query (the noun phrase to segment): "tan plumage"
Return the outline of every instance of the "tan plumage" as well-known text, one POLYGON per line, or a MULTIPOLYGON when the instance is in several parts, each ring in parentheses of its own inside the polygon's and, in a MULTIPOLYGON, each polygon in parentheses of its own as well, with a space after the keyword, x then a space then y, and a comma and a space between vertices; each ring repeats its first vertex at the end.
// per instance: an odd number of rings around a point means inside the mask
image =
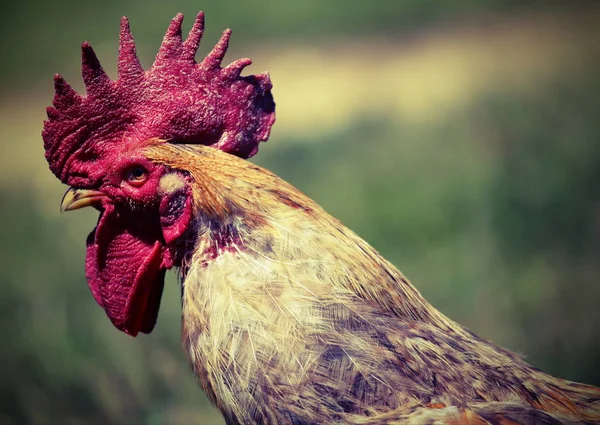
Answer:
POLYGON ((110 80, 88 42, 82 44, 82 73, 87 95, 77 94, 60 75, 55 77, 55 95, 42 133, 46 158, 53 173, 70 187, 60 204, 62 212, 92 206, 100 211, 99 223, 86 240, 86 278, 93 296, 116 328, 133 336, 151 332, 156 323, 166 270, 181 267, 183 316, 182 337, 193 369, 210 400, 221 410, 228 424, 508 424, 600 423, 600 389, 551 377, 528 365, 523 359, 471 333, 434 309, 393 265, 302 193, 269 172, 233 155, 248 159, 268 137, 276 116, 269 75, 239 75, 250 59, 242 59, 221 67, 231 32, 227 30, 205 59, 196 63, 194 56, 204 31, 204 16, 199 12, 185 41, 182 36, 182 14, 176 15, 167 30, 154 64, 145 71, 140 64, 127 18, 121 20, 117 81, 110 80))
POLYGON ((177 172, 167 175, 163 189, 167 192, 182 185, 191 186, 194 206, 194 224, 189 245, 182 244, 183 321, 182 336, 193 369, 209 398, 222 412, 228 424, 322 424, 339 423, 362 424, 600 424, 600 389, 555 378, 535 369, 518 356, 476 336, 432 307, 397 269, 371 247, 303 194, 270 172, 251 163, 209 147, 168 144, 153 140, 143 151, 148 158, 177 172))

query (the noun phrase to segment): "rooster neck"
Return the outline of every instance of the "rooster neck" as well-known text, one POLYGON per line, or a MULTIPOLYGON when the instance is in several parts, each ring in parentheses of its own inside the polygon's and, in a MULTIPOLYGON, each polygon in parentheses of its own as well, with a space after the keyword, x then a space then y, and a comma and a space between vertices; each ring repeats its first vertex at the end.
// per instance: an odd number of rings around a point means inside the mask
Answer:
MULTIPOLYGON (((383 412, 423 400, 430 401, 437 397, 435 386, 445 380, 420 365, 419 352, 432 343, 421 342, 438 328, 429 323, 425 330, 414 328, 414 317, 433 323, 437 318, 412 299, 414 311, 398 307, 398 314, 373 301, 363 299, 349 288, 371 279, 392 280, 393 284, 410 286, 407 282, 395 281, 388 271, 371 263, 367 245, 359 251, 361 259, 344 258, 344 237, 327 232, 314 221, 302 217, 303 212, 291 207, 279 210, 257 227, 248 226, 240 215, 222 224, 208 222, 201 224, 199 241, 186 275, 183 296, 183 340, 195 373, 208 396, 232 423, 251 423, 272 416, 302 415, 303 405, 285 406, 278 391, 308 392, 313 391, 339 391, 344 395, 319 409, 321 393, 313 393, 317 398, 309 409, 320 415, 319 422, 326 423, 331 420, 343 420, 338 401, 348 413, 359 413, 367 399, 379 400, 370 409, 383 412), (391 370, 376 373, 380 362, 387 362, 391 370), (365 266, 355 265, 352 261, 370 262, 371 272, 365 266), (396 348, 400 337, 406 339, 408 345, 396 348), (391 385, 404 388, 403 392, 391 392, 391 385), (369 351, 369 344, 381 344, 372 348, 386 354, 369 351)), ((468 351, 467 347, 457 342, 457 351, 468 351)), ((407 292, 401 296, 414 296, 407 292)))
POLYGON ((347 420, 347 415, 362 414, 366 409, 373 414, 425 404, 457 405, 488 401, 509 401, 566 415, 579 413, 578 407, 565 401, 565 394, 580 390, 533 369, 520 358, 485 341, 447 319, 427 304, 422 304, 400 273, 387 266, 367 244, 359 245, 360 239, 345 239, 336 232, 352 236, 350 231, 342 227, 329 233, 303 212, 291 206, 273 213, 258 226, 248 224, 243 215, 234 216, 225 222, 206 221, 199 226, 200 234, 184 283, 183 302, 183 340, 195 373, 208 396, 231 423, 286 423, 285 418, 291 423, 328 423, 347 420), (385 300, 374 301, 349 289, 368 282, 368 278, 379 285, 396 287, 396 296, 409 298, 411 310, 397 300, 397 310, 385 308, 385 300), (350 242, 359 247, 360 259, 343 256, 350 242), (369 262, 371 268, 367 275, 361 262, 369 262))
POLYGON ((565 415, 596 418, 599 395, 595 389, 555 379, 536 370, 515 355, 481 339, 450 320, 428 304, 404 276, 369 245, 294 188, 267 171, 213 149, 165 144, 155 154, 162 154, 161 164, 189 172, 195 206, 196 245, 184 262, 182 337, 194 371, 210 400, 222 411, 228 424, 323 423, 357 423, 372 415, 393 413, 401 415, 423 406, 465 406, 480 403, 508 402, 565 415))
POLYGON ((225 253, 235 253, 244 250, 244 242, 240 235, 240 230, 236 224, 218 225, 212 223, 208 227, 207 234, 202 237, 200 243, 202 247, 199 255, 202 259, 202 264, 207 267, 221 255, 225 253))

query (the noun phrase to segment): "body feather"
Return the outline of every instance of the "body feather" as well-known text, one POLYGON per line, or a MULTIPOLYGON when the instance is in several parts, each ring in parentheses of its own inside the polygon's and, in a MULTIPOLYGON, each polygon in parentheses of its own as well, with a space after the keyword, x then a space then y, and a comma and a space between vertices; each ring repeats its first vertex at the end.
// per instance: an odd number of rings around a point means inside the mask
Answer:
POLYGON ((195 220, 192 236, 194 246, 182 263, 183 341, 195 374, 212 402, 222 411, 228 424, 295 424, 332 423, 381 424, 427 423, 518 424, 600 423, 600 389, 555 378, 532 367, 519 356, 486 341, 451 320, 427 303, 411 283, 374 249, 295 188, 264 169, 208 147, 162 144, 147 149, 149 159, 187 173, 192 188, 195 220))

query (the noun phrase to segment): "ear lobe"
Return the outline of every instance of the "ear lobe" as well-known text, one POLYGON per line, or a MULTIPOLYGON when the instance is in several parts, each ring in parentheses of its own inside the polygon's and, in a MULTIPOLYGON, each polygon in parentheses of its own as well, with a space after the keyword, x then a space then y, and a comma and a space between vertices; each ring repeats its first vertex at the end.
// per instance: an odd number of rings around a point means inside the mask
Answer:
POLYGON ((174 192, 165 194, 161 201, 159 209, 160 221, 162 232, 166 245, 169 246, 183 234, 188 228, 192 220, 192 212, 191 193, 188 187, 184 187, 174 192))

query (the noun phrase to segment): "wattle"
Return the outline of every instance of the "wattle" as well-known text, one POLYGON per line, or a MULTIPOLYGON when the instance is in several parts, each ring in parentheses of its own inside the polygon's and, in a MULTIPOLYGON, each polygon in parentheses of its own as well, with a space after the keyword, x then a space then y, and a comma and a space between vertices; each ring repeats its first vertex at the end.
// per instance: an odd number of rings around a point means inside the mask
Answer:
POLYGON ((133 336, 140 332, 149 333, 155 325, 160 305, 160 301, 164 284, 165 269, 163 265, 163 242, 158 214, 134 212, 128 209, 118 209, 112 204, 107 204, 99 219, 97 227, 87 236, 86 277, 92 293, 115 327, 133 336))

